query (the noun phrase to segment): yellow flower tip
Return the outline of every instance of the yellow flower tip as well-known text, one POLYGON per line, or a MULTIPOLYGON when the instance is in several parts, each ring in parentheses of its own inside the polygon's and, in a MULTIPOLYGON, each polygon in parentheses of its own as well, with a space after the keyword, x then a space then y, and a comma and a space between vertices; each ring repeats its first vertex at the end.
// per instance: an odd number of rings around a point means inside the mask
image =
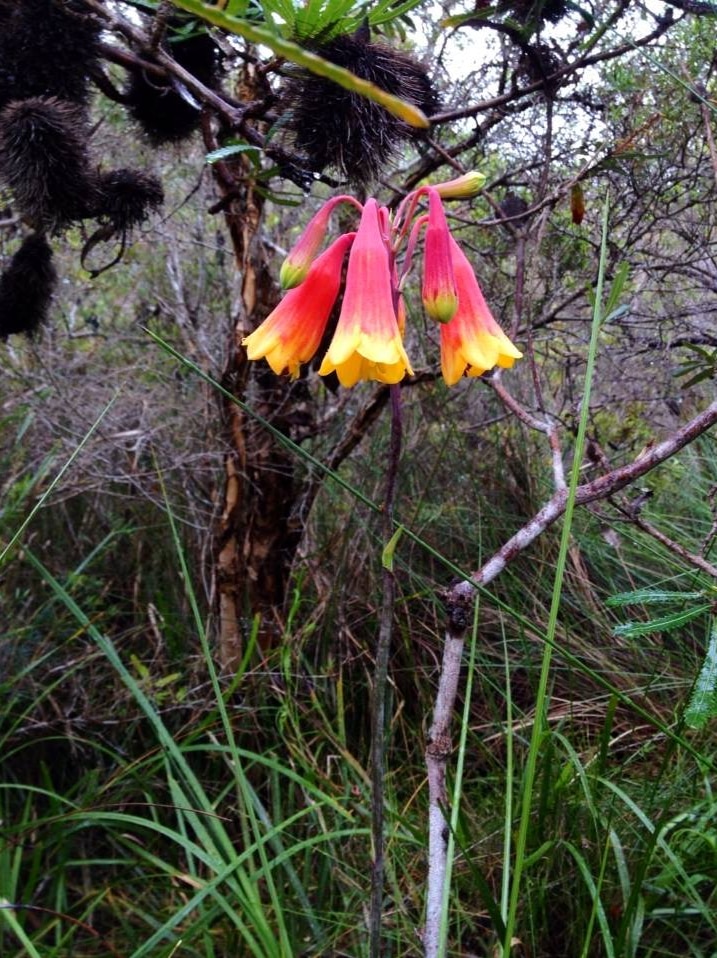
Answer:
POLYGON ((442 199, 468 199, 478 195, 486 181, 486 176, 478 171, 470 171, 455 179, 442 183, 434 185, 433 188, 438 192, 442 199))
POLYGON ((397 384, 407 375, 413 375, 413 371, 408 362, 402 359, 397 362, 389 363, 374 362, 363 356, 355 351, 349 358, 335 366, 326 356, 319 370, 319 375, 327 375, 335 371, 341 385, 346 388, 350 388, 360 381, 375 381, 388 384, 397 384))
POLYGON ((258 328, 242 340, 250 360, 266 359, 275 374, 280 375, 287 371, 292 378, 298 377, 301 364, 309 361, 317 351, 339 291, 345 255, 353 242, 355 234, 349 233, 341 236, 311 264, 305 282, 287 292, 281 301, 258 328))
POLYGON ((490 312, 472 268, 466 257, 455 242, 451 240, 452 258, 458 293, 459 307, 452 321, 441 327, 441 360, 443 376, 448 386, 454 385, 464 376, 477 377, 496 366, 510 368, 522 355, 497 323, 490 312))
POLYGON ((262 358, 275 347, 278 339, 273 333, 269 332, 261 325, 253 332, 242 339, 242 345, 247 349, 247 359, 254 360, 262 358))
POLYGON ((325 376, 335 371, 342 386, 349 388, 362 380, 394 384, 400 382, 406 374, 414 374, 400 336, 388 338, 367 334, 356 327, 351 334, 336 335, 319 369, 319 374, 325 376))
POLYGON ((361 379, 392 383, 399 382, 407 372, 413 374, 402 341, 400 327, 402 307, 394 302, 393 271, 384 231, 387 227, 386 218, 373 198, 365 203, 359 228, 349 256, 344 297, 336 331, 319 370, 320 375, 327 375, 335 371, 343 387, 350 387, 361 379))

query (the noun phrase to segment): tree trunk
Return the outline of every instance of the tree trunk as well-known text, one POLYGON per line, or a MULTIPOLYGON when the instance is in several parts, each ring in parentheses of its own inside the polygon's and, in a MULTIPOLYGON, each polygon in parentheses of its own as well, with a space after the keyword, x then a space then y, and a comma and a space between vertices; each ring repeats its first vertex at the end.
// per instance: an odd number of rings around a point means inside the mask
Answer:
MULTIPOLYGON (((218 658, 223 671, 234 671, 241 658, 254 616, 260 616, 259 641, 265 651, 280 638, 285 594, 292 561, 301 536, 301 523, 292 520, 297 500, 293 455, 266 429, 226 397, 221 397, 221 409, 226 443, 224 500, 215 540, 215 591, 219 625, 218 658)), ((215 163, 213 168, 222 196, 222 203, 241 279, 241 300, 221 384, 233 396, 251 403, 253 410, 287 436, 295 426, 306 422, 309 394, 303 383, 276 377, 263 363, 249 363, 240 341, 264 319, 278 302, 279 290, 269 272, 261 238, 264 197, 255 190, 253 165, 244 157, 230 163, 215 163)), ((248 66, 241 95, 244 100, 256 99, 255 79, 248 66)))

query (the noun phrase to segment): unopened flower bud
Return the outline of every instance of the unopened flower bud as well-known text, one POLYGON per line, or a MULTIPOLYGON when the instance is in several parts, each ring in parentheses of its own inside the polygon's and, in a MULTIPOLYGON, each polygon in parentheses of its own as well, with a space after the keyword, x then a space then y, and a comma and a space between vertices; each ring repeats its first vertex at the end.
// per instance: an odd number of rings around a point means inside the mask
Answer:
POLYGON ((468 199, 477 195, 484 186, 486 179, 485 175, 477 171, 470 171, 455 179, 442 183, 433 185, 433 188, 438 192, 442 199, 468 199))
POLYGON ((330 199, 314 216, 309 222, 302 234, 282 265, 280 271, 280 282, 282 289, 287 290, 295 287, 304 281, 309 271, 311 264, 316 257, 324 241, 328 227, 329 219, 336 205, 342 202, 351 202, 361 210, 360 204, 353 197, 342 195, 330 199))

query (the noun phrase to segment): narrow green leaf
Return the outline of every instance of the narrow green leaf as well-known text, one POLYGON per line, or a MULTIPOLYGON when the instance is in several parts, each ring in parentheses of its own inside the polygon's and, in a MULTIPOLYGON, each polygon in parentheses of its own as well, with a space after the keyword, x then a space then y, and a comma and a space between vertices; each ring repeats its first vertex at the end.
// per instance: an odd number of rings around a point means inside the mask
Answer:
POLYGON ((208 5, 198 0, 174 0, 175 6, 201 17, 218 27, 243 37, 250 42, 265 45, 275 53, 320 76, 326 77, 344 88, 361 95, 381 105, 388 111, 413 127, 425 129, 430 126, 429 121, 418 107, 388 93, 374 84, 280 36, 272 29, 230 16, 224 11, 208 5))
POLYGON ((714 378, 717 371, 713 367, 705 370, 686 382, 681 384, 681 389, 687 389, 701 382, 714 378))
POLYGON ((382 567, 389 571, 393 572, 393 563, 395 550, 400 539, 404 531, 404 527, 399 525, 389 541, 385 546, 382 553, 382 567))
POLYGON ((248 0, 228 0, 226 8, 227 13, 232 16, 243 17, 246 13, 248 6, 248 0))
POLYGON ((295 15, 293 31, 293 37, 297 40, 307 39, 320 34, 323 40, 328 40, 337 33, 346 32, 347 26, 345 19, 350 12, 354 5, 354 0, 309 0, 295 15))
POLYGON ((710 609, 710 604, 702 604, 646 622, 628 622, 617 626, 613 629, 613 633, 616 637, 633 638, 649 634, 671 631, 682 626, 710 609))
POLYGON ((691 350, 710 362, 715 361, 717 350, 713 352, 698 344, 692 343, 683 343, 681 347, 691 350))
POLYGON ((656 604, 681 603, 705 598, 704 591, 686 592, 670 591, 651 588, 644 588, 628 592, 615 594, 607 599, 606 603, 607 607, 623 606, 637 604, 647 605, 656 604))
POLYGON ((3 919, 9 927, 11 931, 18 939, 25 950, 25 954, 31 958, 42 958, 31 940, 27 935, 17 919, 11 904, 5 900, 0 900, 0 919, 3 919))
MULTIPOLYGON (((618 305, 619 300, 622 294, 629 275, 629 263, 623 260, 617 267, 603 310, 603 314, 605 318, 604 322, 613 317, 612 315, 618 305)), ((621 307, 625 312, 628 307, 621 307)))
POLYGON ((630 307, 626 304, 622 304, 610 312, 604 319, 604 323, 609 323, 614 321, 629 313, 630 307))
POLYGON ((542 859, 544 855, 555 847, 555 840, 546 840, 533 852, 524 858, 524 869, 528 869, 542 859))
POLYGON ((713 620, 706 654, 689 702, 684 714, 685 721, 688 726, 698 729, 703 727, 711 719, 717 717, 717 620, 713 620))
POLYGON ((383 0, 375 6, 374 6, 368 16, 369 23, 373 26, 385 24, 394 21, 419 5, 422 0, 405 0, 401 3, 393 3, 392 0, 383 0))
POLYGON ((475 21, 487 19, 495 12, 495 7, 488 7, 479 10, 475 10, 469 13, 462 14, 446 17, 440 21, 440 27, 444 29, 455 29, 475 21))
POLYGON ((212 151, 206 155, 206 163, 211 164, 244 153, 252 153, 258 156, 261 155, 261 151, 258 147, 246 144, 232 144, 234 145, 225 146, 212 151))
POLYGON ((261 0, 261 6, 266 18, 267 22, 272 23, 274 16, 284 23, 286 31, 290 34, 294 31, 295 27, 296 11, 290 0, 261 0))
POLYGON ((562 842, 563 846, 568 850, 575 862, 591 897, 601 934, 606 958, 614 958, 615 954, 612 935, 610 929, 608 919, 592 874, 591 868, 585 858, 572 842, 562 842))

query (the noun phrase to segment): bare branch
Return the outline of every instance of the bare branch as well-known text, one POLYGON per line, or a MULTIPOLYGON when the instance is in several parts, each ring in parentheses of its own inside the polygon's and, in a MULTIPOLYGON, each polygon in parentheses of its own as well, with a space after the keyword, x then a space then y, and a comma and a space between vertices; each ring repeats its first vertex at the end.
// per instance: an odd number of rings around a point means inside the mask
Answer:
MULTIPOLYGON (((580 505, 606 498, 621 490, 674 455, 717 423, 717 400, 701 413, 675 432, 672 436, 655 446, 626 466, 620 467, 577 488, 575 502, 580 505)), ((564 513, 567 502, 567 491, 563 489, 556 492, 533 517, 478 570, 471 575, 470 583, 485 586, 502 572, 508 564, 513 560, 564 513)))

